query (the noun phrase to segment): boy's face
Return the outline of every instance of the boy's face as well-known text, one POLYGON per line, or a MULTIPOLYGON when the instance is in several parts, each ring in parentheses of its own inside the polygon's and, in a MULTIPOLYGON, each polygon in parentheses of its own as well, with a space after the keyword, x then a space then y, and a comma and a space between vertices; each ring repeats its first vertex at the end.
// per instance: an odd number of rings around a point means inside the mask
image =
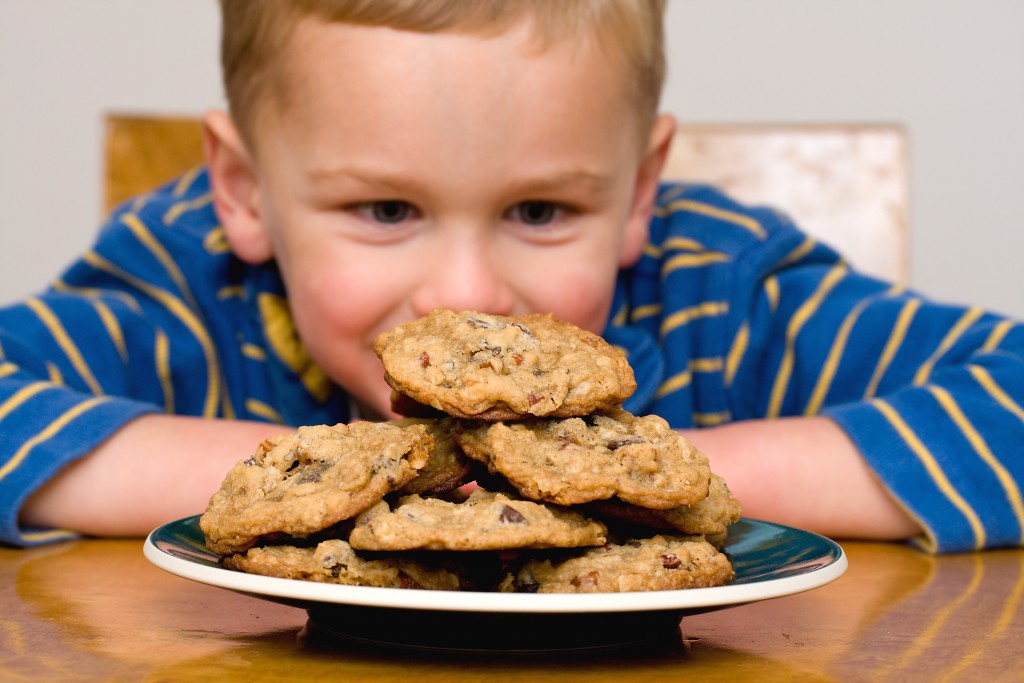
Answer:
MULTIPOLYGON (((288 52, 283 102, 257 123, 251 187, 249 219, 220 214, 235 252, 252 262, 274 257, 281 269, 297 330, 317 364, 367 408, 389 417, 389 389, 371 345, 377 334, 438 307, 502 314, 547 312, 598 333, 607 321, 617 269, 637 260, 646 237, 646 224, 662 156, 638 142, 639 114, 628 90, 624 67, 592 47, 557 44, 540 51, 524 28, 491 37, 451 34, 430 35, 307 21, 300 24, 288 52)), ((660 139, 671 137, 671 121, 659 120, 660 139)), ((210 163, 216 191, 217 164, 210 163)))

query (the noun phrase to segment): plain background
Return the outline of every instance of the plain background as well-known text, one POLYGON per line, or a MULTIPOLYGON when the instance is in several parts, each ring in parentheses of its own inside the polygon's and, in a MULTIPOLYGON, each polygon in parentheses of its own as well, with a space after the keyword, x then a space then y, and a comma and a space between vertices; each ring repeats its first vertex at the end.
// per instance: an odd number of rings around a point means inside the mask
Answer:
MULTIPOLYGON (((668 0, 669 74, 663 106, 687 123, 897 123, 907 128, 911 147, 912 286, 937 299, 976 304, 1024 319, 1024 104, 1024 0, 668 0)), ((223 103, 217 63, 218 15, 215 0, 0 0, 0 305, 39 290, 90 245, 100 221, 102 117, 109 110, 195 115, 223 103)))

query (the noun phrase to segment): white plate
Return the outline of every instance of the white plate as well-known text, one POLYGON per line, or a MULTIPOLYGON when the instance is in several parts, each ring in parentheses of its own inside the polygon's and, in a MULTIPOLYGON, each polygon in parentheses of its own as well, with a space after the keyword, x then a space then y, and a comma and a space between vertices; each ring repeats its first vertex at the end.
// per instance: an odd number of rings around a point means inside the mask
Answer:
POLYGON ((539 594, 437 591, 347 586, 261 576, 224 569, 215 555, 206 550, 197 515, 161 526, 150 534, 144 546, 145 556, 154 564, 170 573, 198 582, 308 609, 312 623, 326 632, 351 638, 411 646, 463 650, 495 649, 504 651, 601 647, 646 638, 670 624, 677 624, 682 616, 776 598, 817 588, 837 579, 847 568, 847 558, 837 543, 814 533, 746 518, 732 526, 723 550, 729 555, 737 575, 728 586, 682 590, 625 593, 539 594), (509 637, 510 632, 531 632, 529 639, 509 637), (501 639, 487 628, 500 622, 501 639), (576 634, 568 644, 566 633, 576 634))

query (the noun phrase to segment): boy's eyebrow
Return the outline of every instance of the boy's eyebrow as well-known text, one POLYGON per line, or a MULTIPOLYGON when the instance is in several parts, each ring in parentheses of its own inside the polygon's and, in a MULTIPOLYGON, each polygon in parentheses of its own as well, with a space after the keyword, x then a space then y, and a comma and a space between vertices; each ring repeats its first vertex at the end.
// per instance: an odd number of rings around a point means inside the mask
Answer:
MULTIPOLYGON (((572 190, 595 193, 603 192, 614 182, 610 175, 583 169, 571 169, 552 173, 504 180, 506 190, 518 194, 572 190)), ((309 178, 315 182, 328 182, 342 178, 347 178, 369 185, 400 189, 419 189, 425 184, 416 176, 388 171, 380 171, 343 166, 328 167, 314 168, 309 171, 309 178)))

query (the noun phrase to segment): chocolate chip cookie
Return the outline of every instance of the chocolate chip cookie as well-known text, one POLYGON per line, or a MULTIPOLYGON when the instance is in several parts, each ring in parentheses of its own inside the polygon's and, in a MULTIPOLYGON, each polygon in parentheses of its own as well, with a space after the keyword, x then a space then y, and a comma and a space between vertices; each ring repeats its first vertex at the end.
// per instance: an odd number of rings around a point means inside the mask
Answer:
POLYGON ((452 435, 453 423, 452 418, 429 419, 407 418, 391 422, 400 426, 423 425, 434 439, 435 443, 426 466, 418 471, 416 477, 399 489, 398 493, 403 495, 420 494, 437 495, 451 491, 471 481, 474 474, 481 466, 466 456, 452 435))
POLYGON ((511 317, 436 309, 426 316, 379 335, 373 347, 383 363, 387 382, 395 391, 419 403, 430 406, 455 417, 490 421, 516 419, 523 416, 574 417, 620 405, 636 388, 634 375, 624 355, 597 335, 547 315, 535 314, 511 317))
POLYGON ((297 431, 265 440, 252 456, 235 465, 211 499, 199 522, 209 549, 218 554, 225 555, 244 551, 263 539, 282 536, 305 537, 355 515, 413 479, 427 462, 435 441, 424 425, 401 426, 387 423, 357 422, 347 425, 301 427, 297 431))
POLYGON ((513 499, 505 495, 477 489, 461 502, 412 495, 400 499, 393 510, 383 501, 358 516, 348 541, 354 548, 362 550, 492 550, 512 548, 536 548, 598 546, 605 542, 606 526, 576 512, 536 502, 513 499))
POLYGON ((712 473, 708 496, 697 503, 663 510, 651 509, 614 500, 597 501, 586 506, 586 511, 599 519, 622 521, 654 529, 673 530, 685 534, 695 535, 716 536, 726 533, 729 526, 740 519, 742 511, 740 503, 731 493, 722 477, 712 473))
POLYGON ((322 541, 315 547, 299 547, 286 545, 251 548, 247 552, 226 557, 223 561, 224 567, 259 575, 348 585, 439 590, 460 590, 462 585, 459 573, 439 565, 403 557, 368 559, 359 556, 346 541, 338 539, 322 541))
POLYGON ((708 459, 658 416, 637 417, 620 408, 609 413, 562 419, 544 419, 527 422, 485 424, 461 422, 455 436, 467 455, 484 463, 492 473, 500 474, 525 497, 565 505, 579 504, 616 497, 625 502, 647 508, 668 509, 700 502, 708 496, 710 477, 708 459))
POLYGON ((620 545, 611 544, 585 551, 581 555, 562 560, 530 559, 514 572, 508 574, 498 587, 500 592, 578 593, 671 590, 718 586, 731 580, 734 573, 729 559, 700 536, 680 537, 660 535, 654 537, 630 541, 620 545))

